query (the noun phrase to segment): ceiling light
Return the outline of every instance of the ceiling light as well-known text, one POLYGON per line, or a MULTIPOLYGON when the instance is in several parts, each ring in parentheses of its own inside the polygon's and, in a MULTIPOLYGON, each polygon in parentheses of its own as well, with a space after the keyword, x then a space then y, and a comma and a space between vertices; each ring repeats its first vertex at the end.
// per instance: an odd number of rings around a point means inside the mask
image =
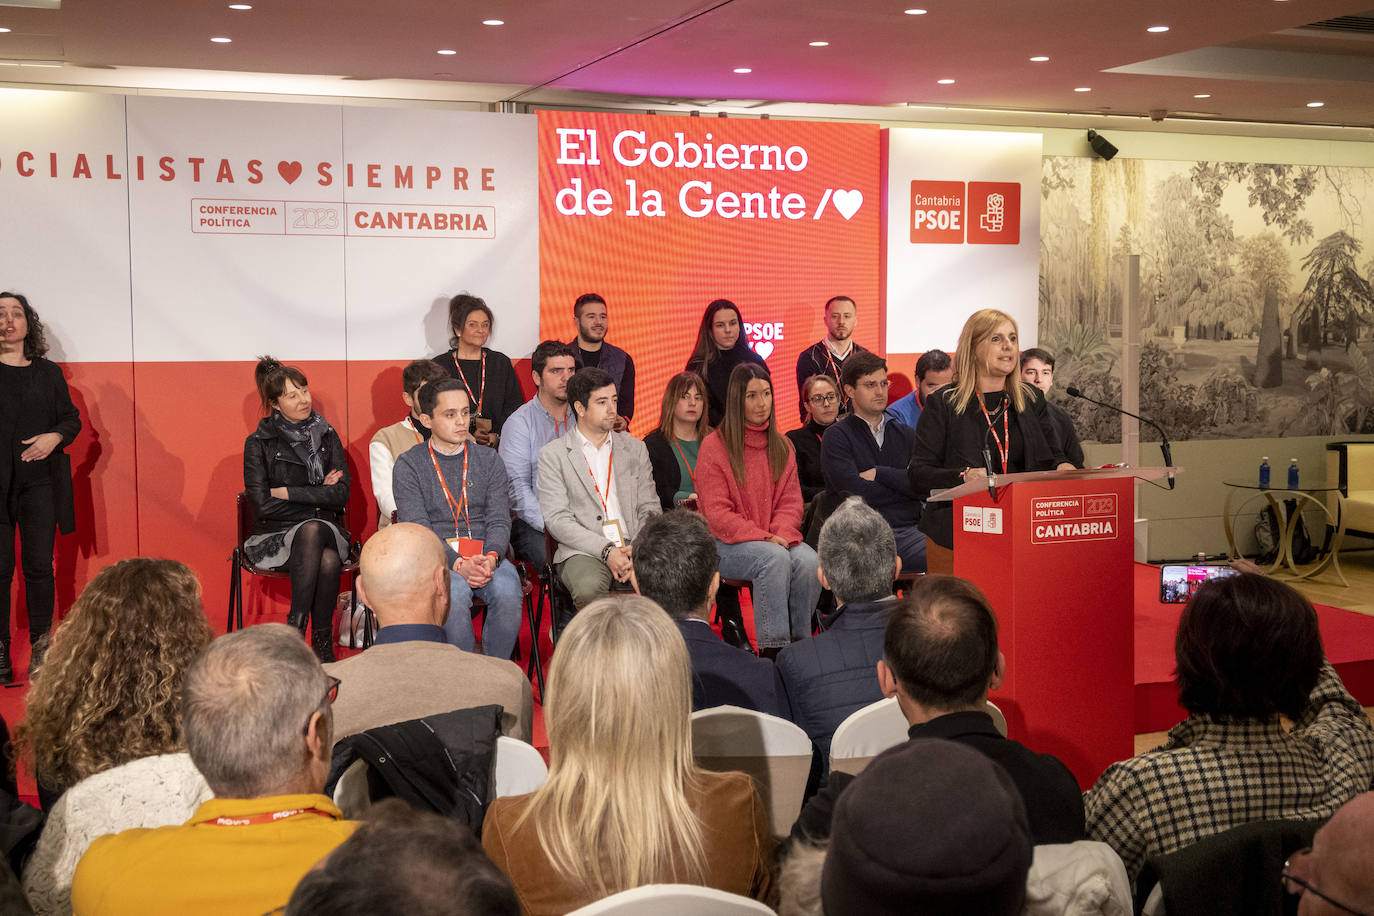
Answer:
POLYGON ((209 38, 211 42, 216 43, 224 44, 231 43, 232 39, 228 37, 217 36, 209 38))
POLYGON ((1051 59, 1047 56, 1033 56, 1028 59, 1032 62, 1047 62, 1051 59))
POLYGON ((830 43, 827 41, 813 41, 808 43, 810 47, 827 47, 830 43))
POLYGON ((1169 27, 1164 25, 1156 25, 1147 28, 1147 32, 1154 33, 1163 33, 1169 31, 1169 27))
POLYGON ((1192 98, 1199 99, 1206 99, 1211 97, 1211 93, 1201 93, 1199 94, 1195 94, 1192 98))
POLYGON ((231 3, 227 7, 232 10, 243 11, 251 10, 253 8, 251 4, 243 3, 231 3))
POLYGON ((439 49, 436 53, 440 55, 444 55, 448 56, 455 55, 458 53, 456 50, 450 49, 439 49))
POLYGON ((1079 92, 1090 92, 1092 88, 1088 87, 1077 87, 1072 91, 1079 92))
POLYGON ((504 20, 498 19, 485 19, 481 21, 483 25, 492 26, 500 26, 505 24, 504 20))
POLYGON ((937 83, 941 85, 948 85, 956 83, 954 79, 945 78, 937 80, 937 83))
POLYGON ((1313 108, 1318 108, 1323 107, 1325 103, 1321 101, 1308 102, 1306 107, 1313 108))
POLYGON ((752 72, 752 69, 747 67, 741 67, 737 68, 734 68, 733 72, 736 74, 748 74, 752 72))
POLYGON ((65 66, 64 61, 50 60, 39 60, 26 59, 22 60, 0 60, 0 66, 9 66, 25 68, 61 68, 65 66))
POLYGON ((927 14, 927 10, 918 8, 905 9, 904 14, 916 16, 927 14))
POLYGON ((11 32, 11 29, 6 27, 0 27, 0 33, 7 33, 11 32))

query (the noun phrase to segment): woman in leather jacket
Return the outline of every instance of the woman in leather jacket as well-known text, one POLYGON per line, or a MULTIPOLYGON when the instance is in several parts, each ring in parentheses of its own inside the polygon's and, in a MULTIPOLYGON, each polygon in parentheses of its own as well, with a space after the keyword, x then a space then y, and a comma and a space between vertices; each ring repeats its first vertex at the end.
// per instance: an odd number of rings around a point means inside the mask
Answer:
POLYGON ((264 569, 286 569, 291 580, 291 602, 288 623, 304 633, 309 620, 312 646, 320 661, 333 661, 332 623, 343 559, 349 553, 349 535, 344 525, 344 510, 349 496, 350 482, 343 446, 335 430, 313 408, 306 378, 298 368, 284 365, 270 357, 260 358, 254 376, 266 416, 246 439, 244 450, 244 485, 257 517, 253 532, 242 545, 249 562, 264 569))

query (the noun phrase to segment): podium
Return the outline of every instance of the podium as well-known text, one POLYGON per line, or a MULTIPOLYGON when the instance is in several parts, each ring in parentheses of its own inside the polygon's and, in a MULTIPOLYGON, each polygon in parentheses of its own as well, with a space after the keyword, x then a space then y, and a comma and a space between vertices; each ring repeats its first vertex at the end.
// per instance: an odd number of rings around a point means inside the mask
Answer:
POLYGON ((1014 473, 971 482, 931 494, 930 501, 954 501, 954 573, 977 584, 998 616, 999 647, 1006 657, 1006 682, 990 696, 1007 717, 1010 735, 1038 752, 1054 754, 1070 768, 1084 789, 1091 786, 1107 765, 1134 755, 1133 642, 1134 480, 1157 479, 1179 470, 1175 468, 1118 468, 1014 473))

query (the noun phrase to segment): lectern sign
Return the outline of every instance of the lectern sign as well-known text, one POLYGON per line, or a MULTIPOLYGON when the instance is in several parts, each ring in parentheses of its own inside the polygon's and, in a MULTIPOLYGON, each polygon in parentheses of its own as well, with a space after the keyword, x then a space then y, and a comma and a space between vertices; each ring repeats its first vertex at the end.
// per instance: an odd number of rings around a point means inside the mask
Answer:
POLYGON ((1116 494, 1104 493, 1032 499, 1032 543, 1038 544, 1077 541, 1110 540, 1117 538, 1120 527, 1116 494))

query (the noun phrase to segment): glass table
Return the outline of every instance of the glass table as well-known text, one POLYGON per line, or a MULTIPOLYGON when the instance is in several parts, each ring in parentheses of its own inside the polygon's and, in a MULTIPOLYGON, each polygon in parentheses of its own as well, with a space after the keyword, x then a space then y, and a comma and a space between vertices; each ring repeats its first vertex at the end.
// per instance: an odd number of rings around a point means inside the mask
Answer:
POLYGON ((1263 496, 1279 521, 1280 537, 1274 562, 1264 573, 1272 574, 1285 565, 1295 578, 1304 579, 1319 575, 1329 567, 1343 586, 1349 587, 1339 565, 1339 552, 1345 531, 1344 515, 1341 504, 1343 496, 1338 486, 1321 484, 1303 485, 1293 488, 1271 486, 1263 489, 1256 481, 1225 480, 1224 484, 1228 489, 1223 512, 1223 521, 1231 557, 1241 557, 1235 538, 1233 520, 1256 498, 1263 496), (1301 568, 1293 557, 1292 540, 1298 522, 1304 511, 1313 506, 1319 509, 1328 529, 1332 530, 1324 556, 1301 568), (1287 504, 1290 500, 1297 503, 1290 514, 1287 504), (1334 513, 1327 500, 1335 504, 1334 513))

